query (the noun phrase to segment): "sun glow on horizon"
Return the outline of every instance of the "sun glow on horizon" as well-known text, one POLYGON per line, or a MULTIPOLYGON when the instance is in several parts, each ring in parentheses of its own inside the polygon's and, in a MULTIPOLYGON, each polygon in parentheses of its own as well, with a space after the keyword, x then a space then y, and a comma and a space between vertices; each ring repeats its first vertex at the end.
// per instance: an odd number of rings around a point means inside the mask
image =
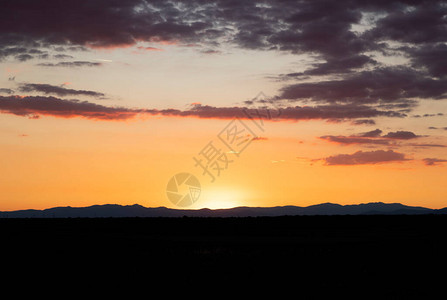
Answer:
POLYGON ((202 190, 203 194, 201 195, 201 199, 199 199, 197 204, 197 208, 222 209, 238 207, 239 206, 243 206, 244 193, 242 191, 238 190, 220 188, 218 189, 210 189, 202 190))

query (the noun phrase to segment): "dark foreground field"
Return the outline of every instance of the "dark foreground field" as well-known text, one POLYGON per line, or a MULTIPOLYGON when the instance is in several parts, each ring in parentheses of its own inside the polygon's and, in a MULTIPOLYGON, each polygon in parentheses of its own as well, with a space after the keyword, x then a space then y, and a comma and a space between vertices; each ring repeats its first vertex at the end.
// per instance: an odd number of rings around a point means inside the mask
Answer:
POLYGON ((119 287, 144 290, 151 293, 158 291, 169 292, 183 290, 195 290, 200 294, 209 289, 213 289, 213 297, 227 291, 248 291, 262 293, 275 292, 281 300, 281 293, 300 299, 338 294, 353 296, 358 299, 404 299, 413 298, 428 299, 435 290, 444 289, 446 275, 447 215, 417 215, 413 216, 315 216, 248 218, 134 218, 62 219, 0 219, 2 272, 7 275, 8 281, 22 283, 28 287, 34 285, 42 287, 41 281, 47 286, 78 287, 100 287, 110 292, 119 287))

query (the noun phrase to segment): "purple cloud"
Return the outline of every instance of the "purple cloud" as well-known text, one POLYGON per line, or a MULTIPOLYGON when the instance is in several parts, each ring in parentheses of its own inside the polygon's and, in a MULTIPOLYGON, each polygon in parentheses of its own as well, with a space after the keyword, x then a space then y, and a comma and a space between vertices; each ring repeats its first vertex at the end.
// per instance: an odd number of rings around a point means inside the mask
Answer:
POLYGON ((398 162, 406 161, 408 160, 403 153, 395 152, 392 150, 385 151, 383 150, 378 150, 374 151, 358 151, 352 154, 340 154, 324 158, 325 164, 330 166, 335 165, 355 165, 376 164, 398 162))
POLYGON ((432 166, 437 165, 441 163, 447 162, 447 160, 443 159, 433 158, 424 158, 423 161, 427 166, 432 166))

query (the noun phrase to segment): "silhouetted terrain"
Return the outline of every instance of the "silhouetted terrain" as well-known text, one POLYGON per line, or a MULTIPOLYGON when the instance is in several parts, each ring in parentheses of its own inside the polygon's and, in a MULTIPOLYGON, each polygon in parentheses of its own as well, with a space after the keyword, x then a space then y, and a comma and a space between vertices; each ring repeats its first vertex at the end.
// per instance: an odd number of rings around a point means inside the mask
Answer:
POLYGON ((59 287, 68 291, 91 287, 111 292, 124 287, 129 294, 137 291, 147 297, 152 297, 161 291, 167 296, 188 291, 209 297, 222 296, 227 292, 235 297, 247 290, 251 296, 273 292, 275 300, 290 297, 301 299, 332 297, 336 295, 351 296, 357 299, 428 299, 435 290, 445 285, 447 215, 439 214, 416 215, 307 216, 215 218, 94 218, 0 219, 2 272, 7 275, 4 287, 8 281, 26 283, 26 288, 59 287))
POLYGON ((135 204, 125 206, 113 204, 97 205, 86 207, 58 207, 42 210, 23 210, 7 212, 0 212, 0 217, 7 218, 39 218, 98 217, 181 217, 185 216, 192 217, 243 217, 276 216, 313 215, 359 215, 382 214, 396 215, 405 214, 432 214, 447 213, 446 208, 437 210, 421 207, 408 206, 398 203, 385 203, 378 202, 353 205, 343 205, 326 203, 304 207, 292 206, 264 207, 239 207, 227 209, 218 209, 214 210, 208 209, 191 210, 185 209, 171 209, 164 207, 150 208, 135 204))

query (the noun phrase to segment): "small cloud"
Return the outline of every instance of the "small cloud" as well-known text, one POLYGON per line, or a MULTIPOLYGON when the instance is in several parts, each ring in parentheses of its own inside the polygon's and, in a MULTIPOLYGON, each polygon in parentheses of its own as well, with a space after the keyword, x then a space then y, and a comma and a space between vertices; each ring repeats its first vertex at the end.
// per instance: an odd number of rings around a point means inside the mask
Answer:
POLYGON ((408 160, 403 153, 396 152, 392 150, 385 151, 383 150, 378 150, 374 151, 358 151, 352 154, 340 154, 324 158, 325 164, 330 166, 337 165, 361 165, 374 164, 387 163, 407 161, 408 160))
POLYGON ((16 59, 22 62, 32 59, 33 59, 33 56, 32 56, 28 54, 20 54, 14 57, 16 58, 16 59))
POLYGON ((17 136, 22 137, 27 137, 30 135, 26 134, 20 134, 17 136))
POLYGON ((51 63, 41 63, 37 64, 37 66, 50 67, 91 67, 100 66, 103 64, 98 62, 80 61, 67 62, 63 61, 65 62, 51 63))
POLYGON ((355 136, 364 137, 378 137, 382 134, 382 130, 378 129, 375 130, 366 132, 358 134, 355 136))
POLYGON ((405 140, 412 139, 420 137, 420 136, 415 134, 415 133, 408 131, 398 131, 394 132, 390 132, 382 137, 393 139, 400 139, 405 140))
POLYGON ((7 88, 0 88, 0 93, 7 94, 13 94, 14 92, 14 90, 7 88))
POLYGON ((408 146, 421 147, 429 147, 442 148, 447 147, 447 145, 439 144, 434 144, 414 143, 410 143, 412 144, 408 144, 408 146))
POLYGON ((430 158, 424 158, 423 161, 425 164, 425 165, 430 166, 439 165, 441 163, 447 162, 447 160, 446 159, 430 158))
POLYGON ((269 139, 265 137, 257 137, 259 136, 255 137, 251 140, 254 141, 264 141, 269 139))
POLYGON ((70 59, 74 58, 73 56, 64 54, 57 54, 52 56, 55 58, 58 59, 70 59))
POLYGON ((201 51, 201 53, 206 54, 220 54, 221 52, 217 50, 209 49, 201 51))
POLYGON ((374 125, 377 123, 374 120, 370 119, 362 119, 358 120, 355 120, 350 123, 353 125, 374 125))
POLYGON ((429 117, 442 116, 445 114, 441 113, 436 113, 428 114, 429 113, 422 115, 413 115, 412 117, 416 118, 429 117))
POLYGON ((359 137, 334 136, 321 136, 320 139, 326 140, 330 142, 347 145, 356 144, 368 144, 385 145, 389 145, 389 141, 382 139, 378 139, 359 137))
MULTIPOLYGON (((355 134, 348 136, 338 135, 340 136, 333 136, 331 135, 318 137, 321 139, 340 144, 348 145, 353 144, 390 145, 399 145, 395 143, 399 140, 408 140, 417 138, 421 137, 421 136, 409 131, 402 131, 390 132, 385 135, 382 135, 382 130, 378 129, 371 131, 355 134), (391 142, 393 139, 395 142, 391 142)), ((409 146, 442 147, 445 145, 429 144, 419 144, 415 143, 413 144, 409 144, 409 146)))
POLYGON ((31 92, 36 92, 46 94, 51 94, 59 96, 87 96, 100 98, 104 98, 105 94, 99 92, 87 90, 82 90, 68 89, 63 87, 70 83, 65 83, 61 86, 57 86, 48 84, 30 83, 21 83, 19 87, 19 91, 28 93, 31 92))

